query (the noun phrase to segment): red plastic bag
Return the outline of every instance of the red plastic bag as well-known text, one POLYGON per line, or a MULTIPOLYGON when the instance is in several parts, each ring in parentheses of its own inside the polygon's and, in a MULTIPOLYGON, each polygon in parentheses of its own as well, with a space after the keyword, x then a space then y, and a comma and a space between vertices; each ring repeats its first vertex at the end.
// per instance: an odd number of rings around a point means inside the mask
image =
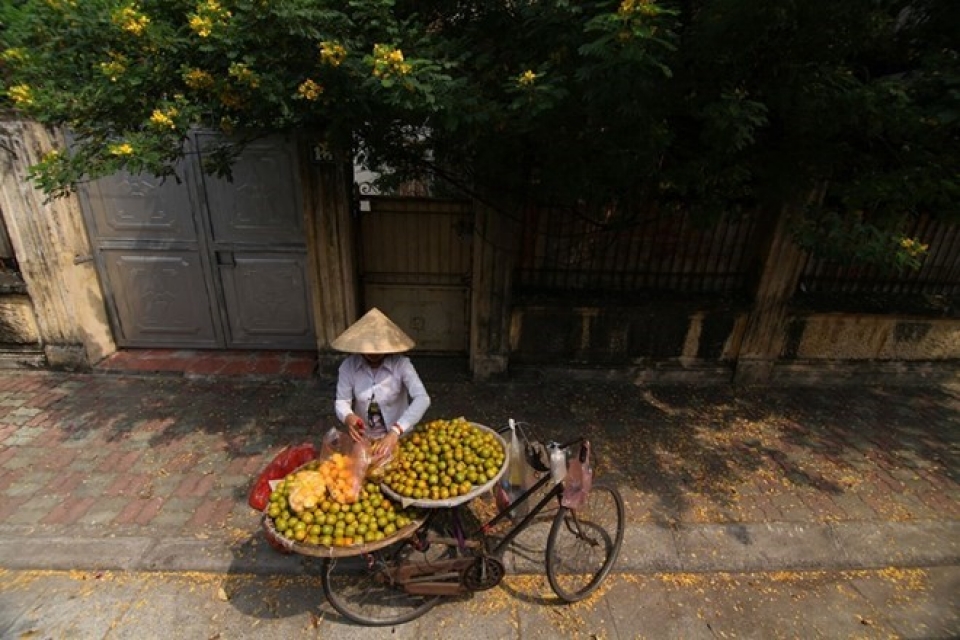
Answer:
POLYGON ((249 506, 261 512, 267 506, 271 492, 270 481, 281 479, 299 467, 316 458, 316 451, 313 443, 304 443, 296 446, 286 446, 281 450, 260 474, 251 489, 248 499, 249 506))

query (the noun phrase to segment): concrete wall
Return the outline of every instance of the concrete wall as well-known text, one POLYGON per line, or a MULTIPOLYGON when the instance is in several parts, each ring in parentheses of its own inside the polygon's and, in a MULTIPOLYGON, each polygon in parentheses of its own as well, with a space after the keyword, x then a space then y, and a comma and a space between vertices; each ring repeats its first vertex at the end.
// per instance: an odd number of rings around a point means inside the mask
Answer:
MULTIPOLYGON (((611 307, 522 301, 512 309, 510 366, 517 371, 559 371, 573 366, 580 377, 625 375, 638 382, 729 382, 733 380, 749 312, 748 306, 690 299, 611 307)), ((870 381, 905 383, 931 380, 960 381, 960 319, 870 314, 787 312, 786 335, 779 356, 773 360, 767 383, 870 381)))
POLYGON ((5 344, 24 345, 39 344, 40 338, 32 303, 28 295, 20 294, 0 293, 0 343, 5 344))

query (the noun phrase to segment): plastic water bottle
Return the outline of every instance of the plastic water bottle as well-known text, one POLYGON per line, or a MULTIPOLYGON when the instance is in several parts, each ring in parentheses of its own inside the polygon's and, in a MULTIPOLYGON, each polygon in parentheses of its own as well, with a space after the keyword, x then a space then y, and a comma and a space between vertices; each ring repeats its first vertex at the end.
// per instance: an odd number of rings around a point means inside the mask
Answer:
POLYGON ((566 455, 563 449, 558 446, 552 446, 550 453, 550 467, 551 477, 554 484, 560 483, 565 477, 567 472, 566 459, 566 455))
POLYGON ((381 435, 386 431, 386 427, 383 415, 378 403, 375 399, 375 396, 372 396, 368 411, 368 419, 370 424, 371 430, 374 434, 381 435))

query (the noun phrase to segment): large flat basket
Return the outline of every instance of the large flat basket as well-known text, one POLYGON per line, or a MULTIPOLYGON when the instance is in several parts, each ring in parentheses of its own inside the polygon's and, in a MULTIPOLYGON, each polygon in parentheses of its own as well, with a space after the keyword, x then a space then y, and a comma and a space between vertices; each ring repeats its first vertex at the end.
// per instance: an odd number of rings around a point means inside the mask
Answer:
POLYGON ((294 540, 282 536, 276 529, 272 520, 267 514, 263 514, 262 525, 267 536, 273 540, 276 545, 285 550, 304 555, 323 558, 337 558, 361 555, 383 548, 412 536, 423 523, 423 518, 416 518, 393 534, 378 541, 347 546, 330 546, 307 543, 294 540))
POLYGON ((430 508, 452 508, 468 502, 492 489, 501 478, 507 468, 508 460, 508 449, 503 437, 490 427, 478 423, 470 422, 471 425, 492 434, 500 444, 504 453, 504 461, 496 475, 485 483, 472 489, 468 493, 455 497, 438 500, 410 498, 397 493, 384 483, 380 485, 381 492, 393 500, 400 503, 403 508, 411 507, 430 508))

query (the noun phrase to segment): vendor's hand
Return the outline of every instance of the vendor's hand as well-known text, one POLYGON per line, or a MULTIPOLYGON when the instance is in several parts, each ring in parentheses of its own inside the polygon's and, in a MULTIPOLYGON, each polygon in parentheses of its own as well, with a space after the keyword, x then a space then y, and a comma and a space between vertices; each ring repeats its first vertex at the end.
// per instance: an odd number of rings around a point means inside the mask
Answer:
POLYGON ((395 431, 391 429, 386 436, 376 441, 372 445, 372 453, 375 455, 379 455, 391 451, 397 444, 399 437, 395 431))
POLYGON ((344 421, 350 436, 353 440, 358 442, 362 440, 363 436, 364 424, 362 419, 355 414, 349 414, 344 421))

